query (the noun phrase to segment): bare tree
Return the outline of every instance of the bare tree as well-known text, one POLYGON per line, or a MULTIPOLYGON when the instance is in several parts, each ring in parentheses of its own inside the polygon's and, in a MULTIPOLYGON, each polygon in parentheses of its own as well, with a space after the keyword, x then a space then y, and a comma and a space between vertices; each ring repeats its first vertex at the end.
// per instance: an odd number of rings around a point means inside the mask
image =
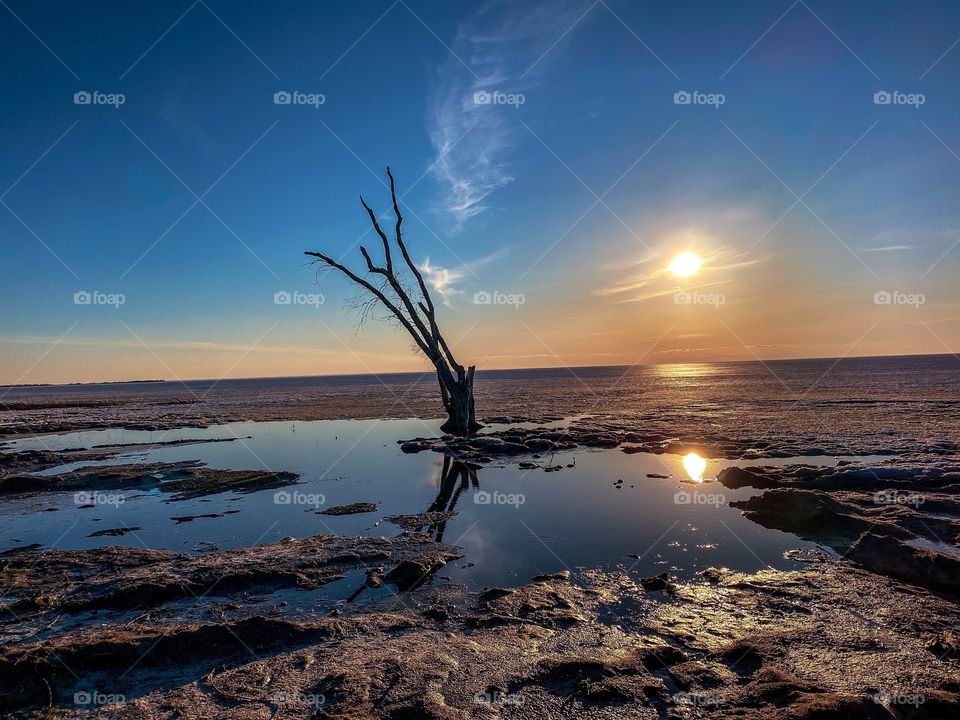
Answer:
POLYGON ((383 280, 371 282, 367 277, 362 277, 324 253, 307 251, 306 255, 317 258, 316 262, 339 271, 371 296, 367 302, 359 304, 364 315, 378 303, 384 306, 413 339, 417 347, 435 367, 443 404, 449 418, 441 428, 444 432, 460 436, 470 436, 482 427, 475 419, 475 406, 473 393, 475 366, 466 368, 457 362, 437 324, 435 306, 421 272, 412 261, 402 236, 401 226, 403 221, 396 194, 394 178, 388 166, 387 170, 394 213, 396 218, 394 242, 401 253, 404 263, 399 269, 408 268, 416 280, 418 291, 408 291, 394 266, 390 240, 379 224, 377 217, 361 196, 360 201, 382 243, 385 263, 381 266, 375 265, 367 249, 361 245, 360 251, 365 261, 368 276, 380 276, 383 280))

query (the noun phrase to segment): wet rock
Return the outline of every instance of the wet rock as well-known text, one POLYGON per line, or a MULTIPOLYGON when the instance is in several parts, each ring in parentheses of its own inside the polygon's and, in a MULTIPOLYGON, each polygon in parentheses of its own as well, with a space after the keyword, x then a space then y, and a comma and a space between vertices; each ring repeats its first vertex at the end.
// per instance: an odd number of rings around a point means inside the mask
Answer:
POLYGON ((452 558, 443 554, 402 561, 383 576, 384 580, 396 586, 400 592, 408 592, 422 585, 431 575, 444 566, 452 558))
POLYGON ((666 571, 657 575, 641 579, 640 584, 645 590, 652 591, 673 590, 673 585, 671 579, 666 571))
POLYGON ((953 631, 947 631, 943 635, 932 642, 928 645, 928 649, 940 658, 945 658, 960 659, 960 636, 953 631))
POLYGON ((374 512, 378 509, 378 504, 367 502, 357 502, 349 504, 336 506, 317 511, 317 514, 336 516, 374 512))
POLYGON ((760 489, 779 487, 781 483, 776 476, 765 474, 762 469, 752 468, 729 467, 720 471, 717 476, 717 480, 726 487, 733 489, 748 487, 760 489))
POLYGON ((874 571, 926 587, 952 593, 960 593, 960 556, 937 551, 936 545, 917 544, 914 529, 929 524, 919 519, 913 526, 913 510, 897 506, 892 513, 882 505, 870 507, 854 502, 852 496, 831 494, 821 491, 779 488, 743 501, 730 502, 731 506, 742 509, 746 517, 766 527, 793 532, 807 539, 821 542, 874 571))
POLYGON ((452 547, 418 535, 360 538, 320 535, 300 540, 291 537, 279 542, 197 556, 171 553, 167 551, 112 547, 91 550, 42 552, 39 548, 21 548, 4 556, 0 592, 12 602, 18 617, 29 611, 63 614, 84 612, 97 609, 122 610, 153 608, 178 600, 201 597, 222 598, 254 591, 275 591, 283 588, 311 590, 343 577, 344 572, 406 561, 423 561, 434 566, 460 557, 452 547))
POLYGON ((480 436, 472 439, 469 444, 474 448, 484 450, 488 452, 496 452, 502 449, 505 444, 503 440, 497 437, 480 436))
POLYGON ((797 548, 783 552, 784 558, 798 562, 805 563, 814 563, 831 562, 833 559, 829 553, 819 549, 813 548, 797 548))
POLYGON ((393 515, 385 517, 384 520, 397 525, 406 531, 416 531, 425 527, 438 525, 446 522, 457 515, 457 511, 429 511, 429 512, 407 515, 393 515))
POLYGON ((431 449, 433 448, 433 444, 431 441, 420 439, 413 440, 407 441, 401 443, 400 446, 401 451, 405 453, 412 454, 431 449))
POLYGON ((231 471, 200 467, 187 470, 187 477, 164 482, 160 487, 161 491, 176 493, 171 499, 177 501, 197 498, 225 492, 247 494, 263 490, 282 488, 296 483, 299 478, 299 473, 280 471, 231 471))
POLYGON ((194 515, 172 516, 171 518, 177 525, 185 522, 191 522, 198 519, 211 519, 223 517, 227 515, 236 514, 241 511, 235 509, 217 513, 210 513, 194 515))
MULTIPOLYGON (((30 450, 0 454, 0 479, 11 474, 36 472, 51 468, 64 463, 64 454, 45 450, 30 450)), ((0 482, 0 489, 4 484, 0 482)))
POLYGON ((143 529, 140 527, 137 526, 133 527, 114 528, 99 530, 89 534, 87 537, 101 537, 105 536, 114 537, 121 537, 129 533, 141 530, 143 529))

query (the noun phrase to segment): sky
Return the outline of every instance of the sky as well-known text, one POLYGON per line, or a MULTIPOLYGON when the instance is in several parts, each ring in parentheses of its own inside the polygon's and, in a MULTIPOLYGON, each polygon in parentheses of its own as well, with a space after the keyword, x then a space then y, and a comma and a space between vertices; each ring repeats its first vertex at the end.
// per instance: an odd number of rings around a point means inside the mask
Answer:
POLYGON ((0 304, 0 384, 394 372, 425 368, 401 329, 375 317, 359 328, 350 282, 308 266, 304 250, 321 250, 361 270, 360 244, 377 249, 359 194, 392 226, 385 167, 395 172, 410 252, 434 289, 442 327, 461 360, 483 369, 960 352, 960 96, 960 6, 950 1, 833 3, 826 0, 652 3, 617 0, 269 2, 206 0, 153 3, 2 0, 0 4, 0 138, 0 304), (672 258, 693 252, 704 262, 690 278, 667 271, 672 258))

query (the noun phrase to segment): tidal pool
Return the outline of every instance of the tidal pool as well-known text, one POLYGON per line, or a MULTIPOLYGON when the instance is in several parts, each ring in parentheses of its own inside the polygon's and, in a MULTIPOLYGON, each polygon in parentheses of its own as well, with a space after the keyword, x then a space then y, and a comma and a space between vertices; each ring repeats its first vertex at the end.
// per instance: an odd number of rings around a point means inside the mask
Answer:
POLYGON ((713 565, 751 572, 763 567, 792 568, 798 564, 783 557, 786 549, 818 547, 790 534, 764 528, 749 521, 726 503, 758 493, 751 489, 729 490, 713 479, 724 466, 803 463, 831 466, 841 459, 823 456, 741 461, 582 449, 540 458, 537 462, 561 468, 551 472, 503 463, 472 469, 435 453, 403 454, 397 442, 413 437, 439 435, 439 421, 412 420, 252 422, 158 432, 113 429, 20 439, 5 445, 4 450, 88 448, 99 445, 235 438, 232 442, 189 444, 132 451, 102 464, 174 462, 200 460, 214 468, 289 471, 302 474, 297 485, 247 494, 224 493, 178 502, 155 487, 106 493, 93 507, 82 508, 71 492, 4 502, 0 509, 0 550, 36 543, 48 548, 79 549, 113 545, 201 552, 326 533, 380 535, 399 534, 400 528, 382 519, 388 515, 421 513, 428 510, 456 510, 456 516, 423 531, 463 549, 463 557, 444 568, 431 582, 459 582, 471 587, 520 585, 539 573, 588 568, 621 569, 641 577, 666 571, 683 578, 713 565), (318 510, 356 502, 377 503, 376 512, 336 516, 316 514, 318 510), (122 528, 139 528, 120 537, 89 536, 99 530, 122 528), (239 512, 178 523, 171 517, 239 512))

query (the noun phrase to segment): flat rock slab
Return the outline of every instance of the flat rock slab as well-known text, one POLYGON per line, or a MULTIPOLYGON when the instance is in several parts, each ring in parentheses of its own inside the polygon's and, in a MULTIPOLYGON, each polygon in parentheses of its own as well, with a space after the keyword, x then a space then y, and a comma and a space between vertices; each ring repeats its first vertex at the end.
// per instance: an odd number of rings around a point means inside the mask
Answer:
POLYGON ((378 509, 378 504, 367 502, 357 502, 350 504, 335 506, 322 510, 317 511, 317 514, 336 516, 374 512, 378 509))

